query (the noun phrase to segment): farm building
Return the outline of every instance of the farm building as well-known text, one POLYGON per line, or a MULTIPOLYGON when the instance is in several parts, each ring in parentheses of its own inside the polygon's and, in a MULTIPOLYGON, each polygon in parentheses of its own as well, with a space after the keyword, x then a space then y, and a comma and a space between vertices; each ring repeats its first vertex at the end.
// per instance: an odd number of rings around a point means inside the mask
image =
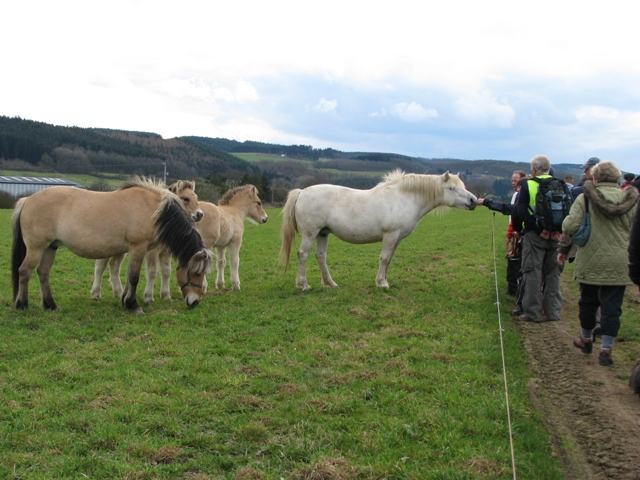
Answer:
POLYGON ((72 181, 61 178, 24 177, 12 176, 0 176, 0 190, 8 193, 15 197, 23 197, 52 186, 73 186, 81 188, 87 188, 84 186, 72 181))

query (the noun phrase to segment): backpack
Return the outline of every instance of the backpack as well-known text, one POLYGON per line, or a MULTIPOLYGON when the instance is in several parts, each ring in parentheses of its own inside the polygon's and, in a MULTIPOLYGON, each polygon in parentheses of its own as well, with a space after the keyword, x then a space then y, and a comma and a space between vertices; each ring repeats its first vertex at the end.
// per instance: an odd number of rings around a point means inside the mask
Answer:
POLYGON ((553 177, 545 178, 539 178, 535 177, 531 179, 538 183, 538 191, 536 197, 536 204, 533 214, 536 219, 536 223, 539 227, 552 233, 562 231, 562 223, 564 219, 569 213, 571 206, 571 196, 569 190, 564 181, 553 177))

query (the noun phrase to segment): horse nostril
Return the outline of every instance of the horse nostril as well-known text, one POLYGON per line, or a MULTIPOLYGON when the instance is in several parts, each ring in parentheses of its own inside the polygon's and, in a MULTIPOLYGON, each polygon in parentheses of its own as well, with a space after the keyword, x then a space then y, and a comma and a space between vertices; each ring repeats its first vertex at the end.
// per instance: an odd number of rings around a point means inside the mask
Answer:
POLYGON ((195 299, 197 300, 192 301, 194 302, 190 304, 189 307, 192 308, 196 307, 199 303, 199 300, 195 299))

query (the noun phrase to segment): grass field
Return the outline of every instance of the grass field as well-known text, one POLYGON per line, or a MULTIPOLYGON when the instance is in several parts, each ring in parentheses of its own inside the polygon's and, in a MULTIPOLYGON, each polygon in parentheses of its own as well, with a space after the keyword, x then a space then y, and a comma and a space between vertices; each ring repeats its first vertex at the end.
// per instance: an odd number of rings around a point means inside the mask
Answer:
MULTIPOLYGON (((278 267, 280 210, 269 209, 270 221, 261 227, 247 224, 241 256, 242 291, 210 291, 198 308, 190 310, 181 302, 156 300, 141 317, 123 311, 104 280, 102 301, 89 299, 93 262, 60 250, 50 279, 59 310, 45 313, 40 307, 37 277, 32 279, 29 311, 16 311, 11 307, 9 210, 0 210, 0 330, 0 478, 27 479, 78 478, 171 479, 513 479, 503 377, 492 246, 492 214, 486 209, 427 217, 399 248, 389 271, 390 290, 377 289, 374 282, 380 245, 349 245, 331 237, 327 262, 340 289, 324 289, 314 260, 309 260, 310 293, 296 290, 294 266, 285 275, 278 267)), ((517 474, 520 479, 560 479, 565 477, 549 446, 548 436, 527 398, 528 369, 522 343, 508 314, 513 302, 505 294, 503 243, 507 217, 494 217, 498 246, 498 279, 517 474)), ((174 280, 172 296, 180 297, 174 280)))

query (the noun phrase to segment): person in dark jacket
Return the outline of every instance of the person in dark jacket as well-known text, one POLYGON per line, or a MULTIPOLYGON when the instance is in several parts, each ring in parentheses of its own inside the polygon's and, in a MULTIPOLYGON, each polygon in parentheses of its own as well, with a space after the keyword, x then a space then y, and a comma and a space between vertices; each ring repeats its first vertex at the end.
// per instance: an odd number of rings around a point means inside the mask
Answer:
POLYGON ((507 254, 508 261, 506 274, 508 287, 507 295, 518 296, 518 280, 521 263, 521 240, 520 236, 521 224, 515 226, 512 217, 514 212, 517 196, 520 189, 519 181, 527 175, 521 171, 515 171, 511 178, 511 183, 514 190, 510 203, 506 203, 486 198, 478 198, 478 205, 483 205, 492 210, 510 216, 506 238, 507 254))
MULTIPOLYGON (((562 304, 562 297, 560 286, 561 267, 557 262, 557 246, 562 232, 551 232, 540 227, 533 212, 535 211, 538 182, 531 179, 523 183, 519 193, 516 208, 517 214, 524 224, 523 233, 523 239, 522 270, 525 287, 523 301, 523 314, 517 317, 521 320, 539 323, 543 321, 555 321, 560 319, 562 304), (542 283, 544 275, 544 296, 539 287, 542 283)), ((536 155, 530 162, 533 177, 544 178, 550 178, 551 163, 545 155, 536 155)))
POLYGON ((636 207, 635 215, 631 227, 628 248, 628 260, 629 276, 632 282, 640 287, 640 202, 636 207))

